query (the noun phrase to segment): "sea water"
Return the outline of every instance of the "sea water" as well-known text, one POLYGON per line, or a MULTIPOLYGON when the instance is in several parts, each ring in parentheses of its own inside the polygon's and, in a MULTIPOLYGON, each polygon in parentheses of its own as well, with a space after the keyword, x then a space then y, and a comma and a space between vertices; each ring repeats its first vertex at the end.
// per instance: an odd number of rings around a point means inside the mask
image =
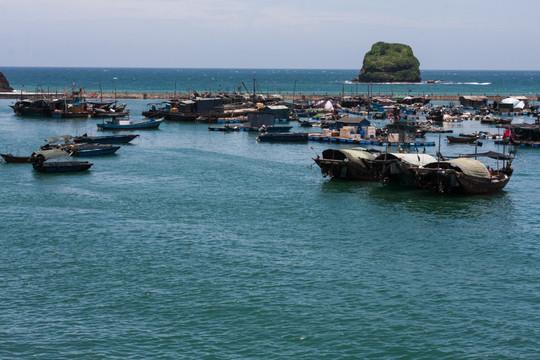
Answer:
MULTIPOLYGON (((112 155, 88 159, 95 164, 89 171, 71 174, 39 174, 26 164, 0 164, 0 358, 76 358, 249 359, 448 358, 529 359, 537 357, 540 346, 540 273, 540 225, 538 148, 519 148, 511 181, 502 192, 484 196, 448 197, 367 182, 349 182, 324 179, 312 159, 328 147, 350 148, 346 145, 312 142, 305 144, 273 144, 256 142, 256 134, 247 132, 226 133, 209 131, 207 124, 164 122, 158 130, 138 131, 141 136, 112 155)), ((99 134, 95 119, 61 119, 16 117, 8 106, 14 100, 0 100, 0 151, 25 155, 37 150, 47 136, 99 134)), ((456 133, 479 130, 498 131, 473 121, 444 124, 456 133)), ((448 145, 441 136, 441 151, 448 155, 474 152, 474 145, 448 145)), ((147 101, 128 100, 133 120, 138 120, 147 101)), ((503 151, 502 147, 484 139, 481 151, 503 151)), ((439 143, 439 135, 428 134, 426 140, 439 143)), ((426 152, 434 154, 438 147, 427 147, 426 152)), ((514 120, 531 122, 530 117, 514 120)), ((294 131, 302 129, 293 121, 294 131)))
POLYGON ((52 68, 4 67, 0 69, 15 90, 33 91, 38 90, 60 93, 81 87, 88 93, 101 91, 108 92, 115 91, 133 93, 191 93, 195 91, 201 93, 221 91, 230 92, 249 92, 287 94, 337 94, 354 95, 358 94, 423 95, 521 95, 537 97, 539 93, 540 71, 475 71, 421 70, 422 82, 409 84, 358 84, 350 81, 358 76, 360 70, 280 69, 163 69, 141 68, 52 68), (432 79, 435 83, 427 82, 432 79))

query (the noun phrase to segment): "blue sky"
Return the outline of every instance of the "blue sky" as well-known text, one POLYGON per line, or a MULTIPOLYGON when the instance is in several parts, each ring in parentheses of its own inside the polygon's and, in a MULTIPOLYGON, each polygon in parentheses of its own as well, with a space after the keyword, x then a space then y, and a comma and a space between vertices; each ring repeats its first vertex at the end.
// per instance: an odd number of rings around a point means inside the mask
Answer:
POLYGON ((0 0, 0 43, 2 47, 0 66, 152 67, 195 68, 281 68, 360 69, 364 55, 376 41, 409 44, 420 63, 421 69, 482 70, 540 70, 539 24, 540 2, 536 0, 506 1, 463 0, 355 1, 283 0, 261 1, 235 0, 228 1, 210 0, 98 0, 86 1, 70 0, 0 0))

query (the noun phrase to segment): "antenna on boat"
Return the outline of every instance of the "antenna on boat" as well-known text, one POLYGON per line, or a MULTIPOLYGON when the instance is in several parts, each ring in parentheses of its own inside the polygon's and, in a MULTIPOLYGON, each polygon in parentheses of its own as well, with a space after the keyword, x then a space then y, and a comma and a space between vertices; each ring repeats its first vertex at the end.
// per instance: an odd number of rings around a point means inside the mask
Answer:
POLYGON ((437 161, 437 168, 440 168, 440 162, 442 155, 440 151, 441 149, 441 131, 439 131, 439 140, 438 144, 437 161))

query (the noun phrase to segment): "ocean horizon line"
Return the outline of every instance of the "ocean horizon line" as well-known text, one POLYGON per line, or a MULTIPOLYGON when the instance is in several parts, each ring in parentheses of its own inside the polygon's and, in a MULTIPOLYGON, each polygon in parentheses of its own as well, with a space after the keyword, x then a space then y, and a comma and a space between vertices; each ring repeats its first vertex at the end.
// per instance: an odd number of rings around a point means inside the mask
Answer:
MULTIPOLYGON (((27 66, 7 65, 5 66, 0 66, 0 69, 4 68, 31 69, 60 69, 64 68, 71 69, 125 69, 138 70, 136 69, 147 70, 157 69, 166 70, 282 70, 286 71, 290 70, 313 71, 360 71, 361 68, 287 68, 289 67, 279 68, 251 67, 152 67, 130 66, 27 66)), ((488 69, 424 69, 420 68, 420 71, 453 71, 466 72, 470 71, 475 72, 503 72, 507 71, 512 72, 540 72, 540 69, 488 69)))

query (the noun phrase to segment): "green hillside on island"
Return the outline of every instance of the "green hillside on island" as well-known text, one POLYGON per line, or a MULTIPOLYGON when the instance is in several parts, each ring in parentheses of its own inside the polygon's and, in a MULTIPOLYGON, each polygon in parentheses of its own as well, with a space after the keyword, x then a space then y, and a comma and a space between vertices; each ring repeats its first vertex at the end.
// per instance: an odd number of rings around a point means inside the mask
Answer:
POLYGON ((410 46, 402 44, 394 43, 377 42, 373 44, 371 50, 366 53, 363 62, 363 66, 358 77, 357 81, 362 82, 420 82, 421 78, 420 74, 419 61, 414 55, 410 46))

